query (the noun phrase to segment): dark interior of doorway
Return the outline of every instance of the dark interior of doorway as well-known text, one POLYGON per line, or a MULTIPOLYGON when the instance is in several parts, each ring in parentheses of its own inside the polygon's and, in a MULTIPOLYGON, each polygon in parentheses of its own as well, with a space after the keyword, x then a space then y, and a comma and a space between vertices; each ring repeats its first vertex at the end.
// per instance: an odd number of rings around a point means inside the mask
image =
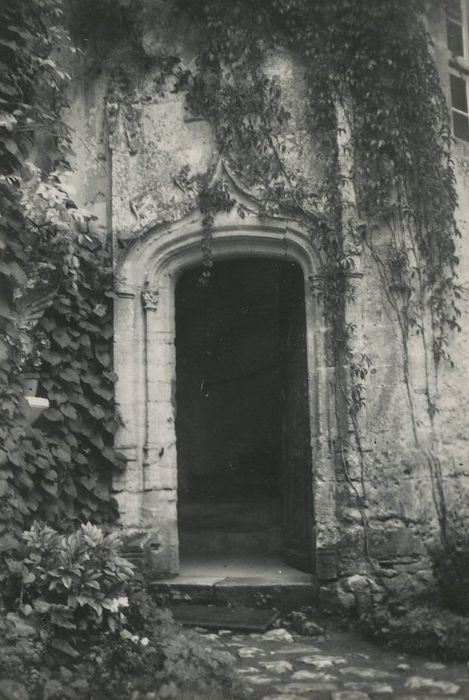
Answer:
POLYGON ((214 557, 230 552, 237 556, 282 554, 294 564, 307 571, 310 563, 312 510, 307 385, 303 272, 296 263, 267 259, 238 259, 215 262, 208 284, 201 285, 201 268, 187 270, 179 278, 176 289, 176 425, 178 464, 178 521, 181 564, 197 555, 214 557))

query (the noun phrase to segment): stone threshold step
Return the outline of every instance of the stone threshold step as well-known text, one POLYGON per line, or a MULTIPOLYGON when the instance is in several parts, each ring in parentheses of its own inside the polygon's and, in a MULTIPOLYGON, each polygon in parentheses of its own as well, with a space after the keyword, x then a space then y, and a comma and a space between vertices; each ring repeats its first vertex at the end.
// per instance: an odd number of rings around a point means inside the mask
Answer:
POLYGON ((201 627, 214 630, 224 629, 242 632, 264 632, 271 627, 279 615, 278 610, 268 609, 256 609, 240 606, 233 608, 227 606, 184 604, 178 603, 169 607, 176 620, 186 626, 201 627))
POLYGON ((239 578, 231 577, 215 582, 204 582, 200 580, 192 582, 180 582, 176 579, 152 582, 149 587, 152 594, 158 597, 162 597, 171 602, 181 602, 195 604, 209 604, 231 606, 242 606, 256 608, 267 607, 273 607, 284 613, 306 606, 313 606, 317 603, 319 589, 317 585, 311 581, 289 584, 274 582, 265 579, 239 578))

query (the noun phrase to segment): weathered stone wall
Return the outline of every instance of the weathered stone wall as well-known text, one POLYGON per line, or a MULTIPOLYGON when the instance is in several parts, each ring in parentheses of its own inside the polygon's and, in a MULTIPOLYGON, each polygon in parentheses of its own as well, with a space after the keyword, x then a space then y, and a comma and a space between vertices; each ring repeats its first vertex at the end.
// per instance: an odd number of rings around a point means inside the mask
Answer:
MULTIPOLYGON (((218 156, 209 123, 187 112, 184 94, 173 92, 174 80, 168 77, 164 90, 156 86, 161 56, 180 55, 183 67, 193 65, 197 37, 185 18, 172 19, 167 3, 146 3, 142 47, 148 60, 145 65, 128 58, 133 84, 127 95, 116 97, 107 75, 88 73, 85 59, 74 82, 72 121, 75 131, 76 170, 75 181, 79 200, 95 215, 102 234, 112 236, 119 302, 116 308, 116 369, 120 377, 117 400, 127 421, 119 440, 129 459, 128 473, 116 487, 121 505, 123 523, 134 528, 147 527, 156 533, 156 563, 162 570, 177 559, 174 485, 149 486, 148 475, 155 460, 176 460, 174 440, 174 408, 170 394, 172 338, 168 330, 151 359, 166 369, 158 376, 148 366, 145 323, 139 296, 150 280, 134 274, 146 254, 155 255, 151 239, 160 236, 162 243, 185 228, 197 230, 194 193, 179 176, 185 167, 191 176, 216 166, 218 156), (157 382, 164 406, 155 409, 157 438, 149 440, 145 382, 157 382), (145 506, 145 499, 153 488, 152 506, 145 506), (172 550, 165 561, 162 553, 172 550)), ((354 604, 348 577, 360 588, 358 576, 371 574, 369 556, 378 563, 385 582, 397 590, 411 590, 431 581, 428 546, 438 540, 441 491, 445 494, 447 513, 469 514, 469 460, 467 420, 469 413, 469 321, 466 297, 461 300, 463 331, 455 336, 450 349, 455 367, 442 363, 437 390, 439 411, 432 432, 426 396, 430 367, 426 365, 421 336, 409 341, 409 372, 405 381, 404 350, 399 328, 377 268, 366 249, 358 262, 362 275, 356 282, 356 302, 347 314, 357 325, 357 347, 369 354, 374 364, 367 380, 367 404, 360 417, 361 441, 347 456, 349 467, 344 471, 343 455, 337 450, 336 399, 328 383, 335 375, 330 353, 322 356, 318 371, 324 379, 321 398, 312 397, 316 412, 312 429, 313 454, 322 462, 314 465, 314 490, 319 576, 326 580, 343 579, 339 591, 344 604, 354 604)), ((292 118, 284 137, 290 166, 310 179, 313 187, 321 182, 322 170, 313 139, 306 128, 303 67, 281 50, 270 57, 265 71, 278 77, 292 118)), ((459 248, 461 285, 467 285, 469 274, 469 194, 469 147, 460 141, 454 145, 460 206, 458 216, 462 233, 459 248)), ((435 51, 444 87, 448 82, 448 57, 441 23, 434 23, 435 51)), ((253 214, 247 223, 234 216, 221 218, 218 224, 238 230, 248 224, 262 228, 263 222, 253 214)), ((170 293, 161 292, 152 318, 174 314, 170 293)), ((314 354, 327 333, 322 321, 318 320, 308 349, 314 354)), ((193 265, 201 261, 201 252, 191 249, 193 265)), ((150 260, 147 270, 158 268, 158 260, 150 260)), ((233 249, 241 254, 242 244, 238 241, 233 249)), ((384 233, 376 245, 386 246, 384 233)), ((170 276, 163 279, 172 290, 170 276)), ((157 336, 159 322, 152 320, 157 336)))
MULTIPOLYGON (((431 568, 428 548, 440 542, 441 520, 446 520, 448 529, 456 522, 467 528, 469 509, 469 482, 468 478, 469 452, 467 428, 469 365, 466 349, 469 335, 467 291, 463 291, 460 304, 462 333, 452 333, 449 353, 454 364, 442 360, 435 382, 429 350, 431 336, 426 337, 427 349, 421 335, 413 334, 408 344, 409 358, 408 381, 410 388, 411 407, 406 384, 402 337, 379 278, 378 270, 370 258, 365 256, 360 304, 363 323, 363 334, 375 364, 368 382, 363 436, 366 470, 367 516, 369 527, 369 551, 382 566, 379 572, 388 588, 404 594, 431 584, 431 568), (432 424, 428 411, 427 390, 435 394, 438 411, 432 424)), ((457 249, 459 261, 458 277, 463 290, 467 290, 469 271, 468 181, 469 149, 467 143, 457 139, 453 145, 459 205, 457 219, 461 234, 457 249)), ((344 573, 357 574, 356 555, 363 540, 360 515, 352 500, 349 507, 341 510, 344 519, 346 556, 341 558, 344 573)), ((430 17, 429 26, 434 39, 434 53, 443 86, 449 101, 449 64, 451 57, 447 47, 445 24, 441 16, 430 17)), ((352 588, 363 591, 363 580, 354 578, 352 588)), ((346 582, 339 588, 343 592, 351 589, 346 582)))

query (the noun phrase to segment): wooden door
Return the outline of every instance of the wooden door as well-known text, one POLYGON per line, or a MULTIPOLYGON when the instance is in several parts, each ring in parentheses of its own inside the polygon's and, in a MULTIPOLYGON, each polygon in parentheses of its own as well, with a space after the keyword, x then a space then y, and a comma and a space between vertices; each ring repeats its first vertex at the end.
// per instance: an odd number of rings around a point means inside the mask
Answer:
POLYGON ((313 557, 313 500, 307 368, 306 325, 303 275, 299 267, 293 265, 284 278, 282 313, 284 365, 284 395, 282 440, 283 444, 282 489, 282 527, 283 545, 282 554, 286 562, 297 568, 308 572, 312 571, 313 557))

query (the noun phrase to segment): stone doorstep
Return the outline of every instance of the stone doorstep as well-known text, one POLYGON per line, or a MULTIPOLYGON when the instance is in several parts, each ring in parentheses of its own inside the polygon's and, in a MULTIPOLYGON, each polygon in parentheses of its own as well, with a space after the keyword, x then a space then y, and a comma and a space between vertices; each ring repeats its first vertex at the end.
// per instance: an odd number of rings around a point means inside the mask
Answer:
POLYGON ((291 584, 285 584, 259 579, 244 579, 228 578, 215 584, 214 588, 217 601, 224 604, 231 604, 244 605, 248 607, 274 607, 284 614, 305 606, 314 606, 318 599, 318 588, 310 581, 291 584))
POLYGON ((305 606, 314 606, 318 599, 318 587, 310 581, 302 583, 288 584, 282 584, 259 578, 237 578, 233 577, 214 582, 205 582, 201 579, 191 582, 180 582, 176 579, 159 581, 150 584, 150 590, 153 595, 164 595, 169 597, 174 605, 179 600, 184 603, 199 603, 225 605, 236 605, 255 608, 266 607, 274 607, 284 614, 305 606))

